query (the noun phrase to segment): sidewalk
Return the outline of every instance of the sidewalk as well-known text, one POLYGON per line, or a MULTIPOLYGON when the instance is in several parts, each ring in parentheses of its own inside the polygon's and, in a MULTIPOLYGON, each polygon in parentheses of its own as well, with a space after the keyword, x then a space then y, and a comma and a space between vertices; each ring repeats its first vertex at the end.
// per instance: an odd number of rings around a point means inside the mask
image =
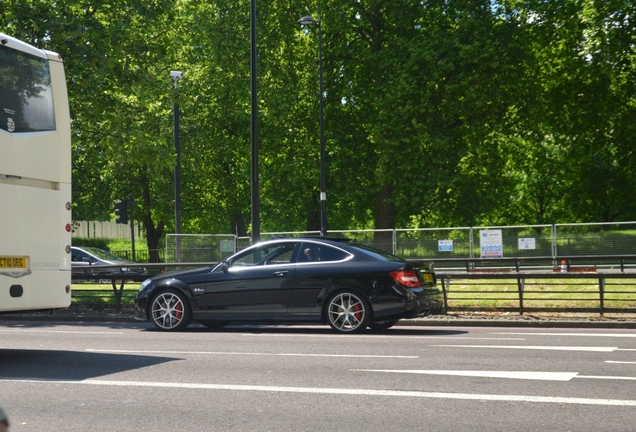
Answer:
MULTIPOLYGON (((595 314, 577 313, 527 313, 523 315, 509 312, 450 312, 446 315, 439 315, 422 318, 401 320, 397 326, 445 326, 526 327, 563 328, 615 328, 636 329, 636 314, 609 314, 602 316, 595 314)), ((105 308, 93 308, 72 306, 71 308, 49 312, 40 312, 0 315, 0 322, 5 321, 40 321, 63 322, 67 321, 82 322, 139 322, 134 320, 134 310, 130 307, 125 307, 120 310, 105 308)))

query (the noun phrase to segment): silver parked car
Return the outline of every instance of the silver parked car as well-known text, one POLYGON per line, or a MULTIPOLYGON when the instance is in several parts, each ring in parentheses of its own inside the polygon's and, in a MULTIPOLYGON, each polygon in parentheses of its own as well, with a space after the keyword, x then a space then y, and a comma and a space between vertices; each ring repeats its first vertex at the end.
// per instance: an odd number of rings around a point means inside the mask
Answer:
POLYGON ((132 261, 121 258, 108 251, 93 247, 76 247, 71 247, 72 273, 74 279, 81 279, 83 275, 89 275, 93 279, 101 277, 105 279, 125 276, 135 280, 139 280, 147 275, 146 269, 142 267, 131 266, 137 264, 132 261), (94 266, 114 266, 110 268, 94 268, 94 266))

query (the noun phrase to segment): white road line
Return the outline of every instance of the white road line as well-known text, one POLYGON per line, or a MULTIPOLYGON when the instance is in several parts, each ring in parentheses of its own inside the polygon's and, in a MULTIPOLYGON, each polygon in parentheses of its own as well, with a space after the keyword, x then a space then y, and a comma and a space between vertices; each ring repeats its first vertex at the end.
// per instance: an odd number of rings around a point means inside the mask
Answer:
POLYGON ((86 349, 87 352, 113 353, 126 354, 149 354, 172 355, 228 355, 261 356, 279 356, 302 357, 327 357, 350 358, 384 358, 407 359, 419 359, 419 356, 378 355, 360 355, 338 354, 318 354, 296 353, 288 353, 244 352, 218 352, 196 351, 168 351, 158 350, 154 351, 146 350, 112 350, 86 349))
POLYGON ((596 379, 617 380, 631 380, 636 381, 636 377, 630 377, 610 376, 578 376, 575 378, 590 379, 596 379))
POLYGON ((569 381, 579 374, 575 372, 536 372, 514 371, 479 371, 457 370, 386 370, 364 369, 351 369, 352 371, 365 372, 400 373, 435 375, 454 376, 475 377, 499 378, 514 379, 537 380, 554 381, 569 381))
POLYGON ((497 346, 475 345, 428 345, 432 347, 443 347, 466 348, 475 348, 498 349, 509 349, 532 350, 549 350, 572 351, 606 352, 611 352, 617 350, 617 347, 587 347, 565 346, 497 346))
POLYGON ((450 335, 440 336, 419 336, 397 335, 348 335, 339 335, 335 334, 329 335, 323 335, 315 334, 311 335, 305 334, 267 334, 269 333, 261 334, 257 333, 253 334, 249 333, 245 333, 241 336, 258 337, 283 337, 287 338, 291 337, 312 338, 344 338, 348 339, 355 338, 365 338, 378 339, 382 338, 391 339, 442 339, 446 340, 450 339, 483 340, 526 340, 526 338, 508 338, 496 337, 488 338, 466 337, 450 335))
POLYGON ((608 360, 604 362, 606 363, 621 364, 636 364, 636 362, 620 361, 614 361, 608 360))
POLYGON ((538 372, 516 371, 481 371, 477 370, 473 371, 463 370, 393 370, 371 369, 350 369, 351 371, 364 372, 397 373, 434 375, 452 376, 475 377, 514 379, 538 380, 549 381, 569 381, 575 378, 590 379, 623 380, 631 381, 636 380, 636 377, 606 376, 586 376, 578 375, 578 372, 538 372))
POLYGON ((571 336, 594 337, 600 337, 631 338, 636 338, 636 333, 624 334, 602 333, 538 333, 516 332, 494 332, 491 334, 512 335, 520 335, 543 336, 571 336))
POLYGON ((237 385, 184 383, 125 381, 88 380, 78 381, 22 379, 0 379, 6 382, 15 382, 46 384, 134 387, 143 387, 179 389, 267 392, 316 394, 358 396, 402 397, 486 401, 545 403, 636 407, 636 400, 604 399, 558 397, 494 394, 475 394, 388 390, 329 388, 271 386, 237 385))

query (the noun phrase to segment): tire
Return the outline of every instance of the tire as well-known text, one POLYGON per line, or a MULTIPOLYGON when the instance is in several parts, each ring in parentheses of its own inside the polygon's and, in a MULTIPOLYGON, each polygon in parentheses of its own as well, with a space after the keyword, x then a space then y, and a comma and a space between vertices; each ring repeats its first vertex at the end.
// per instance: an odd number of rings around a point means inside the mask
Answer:
POLYGON ((162 331, 180 331, 186 328, 189 324, 191 320, 191 312, 189 302, 182 293, 174 289, 170 289, 157 294, 152 300, 149 311, 149 315, 152 322, 156 328, 162 331))
POLYGON ((357 333, 363 331, 367 326, 371 318, 372 312, 368 302, 358 293, 351 291, 343 291, 331 296, 327 303, 326 310, 327 320, 332 329, 341 333, 357 333))
POLYGON ((210 320, 200 320, 199 322, 203 325, 209 329, 214 330, 219 330, 226 326, 228 324, 227 322, 210 320))
POLYGON ((369 324, 369 327, 373 330, 386 330, 392 327, 400 321, 398 320, 389 320, 387 321, 380 321, 369 324))

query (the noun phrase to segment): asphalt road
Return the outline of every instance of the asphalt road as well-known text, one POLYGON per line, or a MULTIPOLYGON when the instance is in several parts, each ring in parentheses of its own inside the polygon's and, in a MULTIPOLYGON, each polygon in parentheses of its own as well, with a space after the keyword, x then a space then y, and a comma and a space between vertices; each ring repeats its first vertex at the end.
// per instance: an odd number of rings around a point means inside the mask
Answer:
POLYGON ((233 327, 216 333, 195 325, 182 334, 153 332, 149 324, 125 322, 99 323, 0 320, 0 401, 13 423, 11 431, 326 431, 331 430, 380 431, 633 431, 636 427, 636 332, 632 329, 609 329, 478 327, 397 327, 381 334, 336 335, 325 326, 289 327, 233 327))

